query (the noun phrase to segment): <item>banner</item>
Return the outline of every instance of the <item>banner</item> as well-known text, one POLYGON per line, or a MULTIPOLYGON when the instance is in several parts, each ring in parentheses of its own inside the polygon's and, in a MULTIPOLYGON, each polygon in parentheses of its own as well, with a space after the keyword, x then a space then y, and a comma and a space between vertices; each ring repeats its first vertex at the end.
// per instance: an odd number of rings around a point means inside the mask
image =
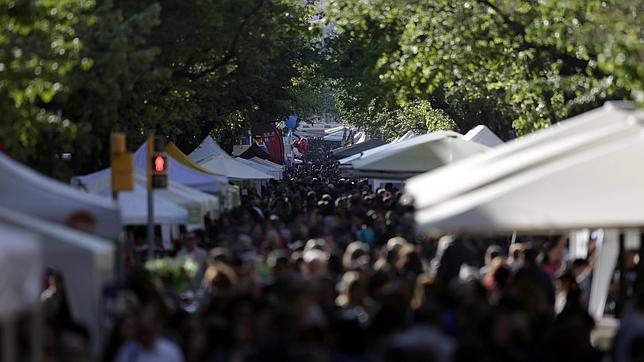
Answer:
POLYGON ((272 162, 280 165, 284 165, 284 146, 281 131, 274 126, 272 126, 264 132, 263 136, 263 140, 268 152, 271 157, 272 162))

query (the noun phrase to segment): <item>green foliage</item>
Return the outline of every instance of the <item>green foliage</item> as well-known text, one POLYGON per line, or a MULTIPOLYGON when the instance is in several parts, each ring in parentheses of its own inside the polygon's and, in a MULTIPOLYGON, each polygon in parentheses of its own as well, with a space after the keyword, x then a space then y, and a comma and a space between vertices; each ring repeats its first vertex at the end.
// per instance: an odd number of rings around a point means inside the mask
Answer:
POLYGON ((86 20, 81 14, 94 5, 92 1, 63 0, 59 1, 22 1, 0 0, 0 115, 0 143, 4 143, 16 157, 27 160, 40 141, 43 145, 48 140, 73 138, 76 133, 75 125, 68 119, 60 114, 59 109, 48 107, 55 96, 69 92, 69 86, 62 80, 81 60, 82 45, 78 37, 77 26, 86 20))
POLYGON ((392 140, 403 135, 408 131, 412 131, 419 134, 441 130, 453 130, 456 126, 452 119, 442 110, 433 108, 427 100, 414 101, 407 105, 388 112, 381 113, 376 118, 381 125, 380 129, 386 139, 392 140))
POLYGON ((644 38, 638 16, 643 10, 644 3, 636 0, 616 1, 545 0, 540 2, 508 0, 460 0, 404 1, 367 0, 363 1, 336 0, 331 2, 327 21, 335 26, 337 36, 328 43, 333 49, 327 59, 328 73, 337 75, 352 97, 342 103, 358 113, 370 114, 369 108, 389 109, 394 104, 405 105, 416 99, 423 99, 450 115, 462 130, 466 130, 478 123, 487 124, 503 136, 512 127, 521 134, 529 132, 599 105, 609 98, 641 98, 643 74, 644 38))
POLYGON ((320 95, 316 88, 297 81, 308 77, 316 58, 314 39, 320 34, 307 22, 311 11, 298 0, 224 0, 220 1, 146 0, 108 0, 96 3, 88 0, 26 1, 0 0, 0 113, 0 143, 6 143, 13 157, 62 178, 72 173, 88 172, 106 166, 109 159, 109 132, 126 131, 131 149, 139 145, 148 129, 169 137, 187 151, 209 133, 222 133, 248 128, 260 128, 303 107, 313 109, 309 97, 320 95), (60 159, 62 152, 72 152, 74 161, 65 167, 60 159))

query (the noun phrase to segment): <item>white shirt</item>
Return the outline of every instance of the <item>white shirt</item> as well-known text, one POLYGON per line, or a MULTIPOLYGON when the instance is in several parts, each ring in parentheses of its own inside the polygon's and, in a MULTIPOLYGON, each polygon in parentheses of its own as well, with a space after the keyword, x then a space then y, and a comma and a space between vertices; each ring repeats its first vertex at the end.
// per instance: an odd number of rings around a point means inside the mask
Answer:
POLYGON ((160 336, 156 341, 152 349, 149 350, 144 348, 137 342, 128 342, 120 348, 120 349, 115 360, 117 362, 182 362, 184 361, 182 353, 178 346, 173 342, 160 336))

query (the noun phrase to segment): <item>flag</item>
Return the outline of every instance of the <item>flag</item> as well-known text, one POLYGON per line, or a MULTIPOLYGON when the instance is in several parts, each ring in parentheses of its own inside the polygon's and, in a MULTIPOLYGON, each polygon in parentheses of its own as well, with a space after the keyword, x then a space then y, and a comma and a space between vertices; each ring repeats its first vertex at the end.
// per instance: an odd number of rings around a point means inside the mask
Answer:
POLYGON ((284 165, 284 148, 283 139, 281 131, 274 126, 272 126, 264 132, 263 136, 263 140, 267 150, 267 153, 271 156, 271 160, 275 163, 280 165, 284 165))

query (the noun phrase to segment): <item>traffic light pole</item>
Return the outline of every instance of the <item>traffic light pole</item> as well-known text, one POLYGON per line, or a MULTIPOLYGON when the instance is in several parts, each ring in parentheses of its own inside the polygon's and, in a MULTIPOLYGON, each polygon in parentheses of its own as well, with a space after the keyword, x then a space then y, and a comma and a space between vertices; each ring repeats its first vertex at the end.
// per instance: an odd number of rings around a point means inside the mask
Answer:
POLYGON ((147 230, 148 260, 154 259, 155 244, 154 231, 154 205, 153 190, 150 171, 151 167, 151 159, 153 151, 154 136, 152 132, 149 131, 147 141, 147 163, 148 161, 147 170, 148 170, 147 177, 148 177, 147 184, 147 199, 148 203, 147 224, 147 230))
POLYGON ((153 188, 148 188, 147 192, 148 206, 147 229, 148 258, 150 261, 154 256, 155 247, 154 232, 154 210, 153 203, 154 205, 153 192, 153 188))

